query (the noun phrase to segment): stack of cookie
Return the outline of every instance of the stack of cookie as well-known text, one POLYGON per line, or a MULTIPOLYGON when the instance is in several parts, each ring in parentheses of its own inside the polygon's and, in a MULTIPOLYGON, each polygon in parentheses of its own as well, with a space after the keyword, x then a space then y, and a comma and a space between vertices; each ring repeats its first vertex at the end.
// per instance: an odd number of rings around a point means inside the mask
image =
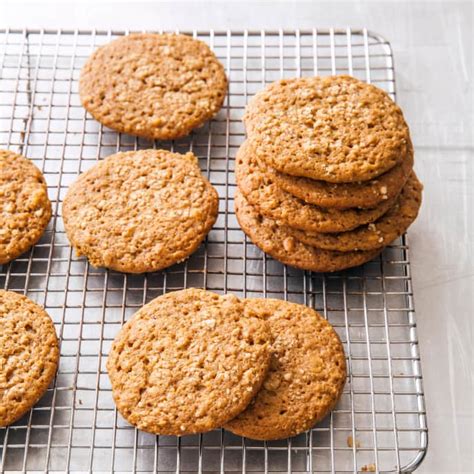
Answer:
POLYGON ((221 427, 241 436, 263 440, 286 438, 307 430, 324 417, 334 407, 342 393, 346 378, 346 367, 344 350, 337 334, 330 324, 315 311, 303 305, 273 299, 240 299, 233 295, 221 295, 194 288, 166 294, 155 299, 140 309, 122 328, 116 337, 107 361, 113 396, 118 409, 125 419, 142 430, 161 435, 181 435, 205 432, 221 427))
POLYGON ((243 230, 258 247, 283 263, 303 269, 322 272, 339 270, 363 264, 379 254, 385 246, 404 233, 416 217, 421 203, 422 187, 413 170, 413 150, 407 125, 400 109, 383 90, 348 76, 289 78, 272 84, 253 98, 248 104, 244 118, 248 138, 239 149, 236 160, 236 176, 238 188, 235 197, 236 215, 243 230))

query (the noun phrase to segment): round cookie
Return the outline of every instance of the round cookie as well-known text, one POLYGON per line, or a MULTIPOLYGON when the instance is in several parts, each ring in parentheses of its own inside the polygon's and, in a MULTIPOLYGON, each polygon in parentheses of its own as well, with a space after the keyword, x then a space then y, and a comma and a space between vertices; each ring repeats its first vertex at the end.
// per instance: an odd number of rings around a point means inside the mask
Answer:
POLYGON ((7 426, 19 419, 40 399, 55 376, 59 359, 59 350, 58 343, 53 322, 46 312, 38 305, 26 297, 13 292, 0 290, 0 426, 7 426))
POLYGON ((81 71, 79 91, 82 104, 93 117, 104 125, 118 131, 154 139, 172 139, 189 134, 192 129, 202 124, 216 114, 222 106, 227 91, 227 81, 224 69, 214 54, 205 43, 185 35, 169 34, 148 34, 128 35, 115 40, 97 49, 88 60, 81 71))
POLYGON ((344 210, 322 208, 306 203, 283 190, 277 186, 270 176, 265 174, 259 167, 255 157, 251 154, 252 149, 248 142, 244 142, 237 153, 235 166, 236 180, 240 190, 247 200, 265 216, 277 221, 282 224, 295 228, 315 232, 338 232, 351 230, 359 226, 377 219, 386 212, 394 204, 395 198, 385 200, 374 209, 360 209, 356 208, 344 210))
POLYGON ((208 431, 219 427, 243 411, 260 388, 270 364, 270 335, 267 323, 250 311, 245 311, 243 302, 233 295, 222 296, 203 290, 193 288, 166 294, 155 299, 140 309, 123 327, 115 339, 108 358, 107 367, 112 386, 112 393, 118 409, 127 421, 145 431, 162 435, 184 435, 208 431))
POLYGON ((276 222, 259 214, 257 210, 248 203, 237 189, 235 196, 235 210, 238 221, 242 229, 249 237, 255 245, 275 259, 287 265, 306 270, 318 272, 333 272, 360 265, 372 259, 380 253, 382 249, 367 251, 341 252, 319 249, 305 244, 297 240, 288 232, 286 227, 279 226, 276 222))
POLYGON ((159 270, 185 259, 196 250, 216 220, 218 209, 218 196, 214 188, 201 174, 196 157, 191 153, 182 155, 164 150, 143 150, 115 154, 108 157, 83 174, 70 186, 63 204, 63 217, 67 235, 78 255, 85 255, 92 265, 124 272, 139 273, 159 270))
POLYGON ((245 306, 268 322, 272 337, 271 349, 272 353, 270 368, 262 387, 246 410, 226 424, 224 428, 240 436, 260 440, 272 440, 292 437, 309 429, 326 416, 336 404, 342 393, 346 378, 346 364, 343 346, 333 327, 313 309, 302 305, 274 299, 246 299, 245 306))
POLYGON ((51 203, 48 197, 45 179, 39 169, 29 159, 10 151, 0 150, 0 264, 4 264, 14 259, 25 252, 39 240, 44 232, 51 217, 51 203))
POLYGON ((308 245, 323 249, 350 252, 356 250, 371 250, 384 247, 404 233, 416 218, 421 204, 422 186, 413 171, 395 205, 385 214, 375 222, 360 227, 348 232, 334 234, 310 233, 290 228, 286 230, 297 239, 308 245))
POLYGON ((281 189, 308 203, 327 208, 345 209, 352 208, 374 208, 385 200, 394 198, 398 195, 405 184, 411 172, 413 165, 413 149, 411 145, 404 160, 385 173, 372 180, 352 183, 332 183, 284 174, 270 168, 260 161, 258 163, 263 172, 268 174, 281 189))
POLYGON ((409 131, 400 108, 391 100, 387 93, 376 87, 349 76, 329 76, 283 79, 269 85, 249 102, 244 118, 248 135, 254 143, 257 156, 270 166, 283 173, 336 183, 370 180, 386 172, 402 161, 406 155, 409 141, 409 131))

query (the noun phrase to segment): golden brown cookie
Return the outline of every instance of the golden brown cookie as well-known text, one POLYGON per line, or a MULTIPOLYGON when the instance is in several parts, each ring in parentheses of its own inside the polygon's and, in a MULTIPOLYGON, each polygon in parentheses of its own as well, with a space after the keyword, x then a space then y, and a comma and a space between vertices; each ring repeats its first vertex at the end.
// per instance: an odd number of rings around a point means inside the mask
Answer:
POLYGON ((283 79, 269 85, 249 102, 244 118, 248 135, 254 144, 257 156, 271 167, 283 173, 336 183, 370 180, 388 171, 405 158, 410 137, 408 128, 400 109, 390 98, 387 93, 376 87, 349 76, 330 76, 283 79))
POLYGON ((193 129, 214 116, 222 106, 227 91, 227 81, 224 69, 214 54, 205 43, 185 35, 169 34, 132 34, 115 40, 97 49, 88 60, 81 71, 79 90, 82 104, 93 117, 101 123, 117 131, 154 139, 171 139, 187 135, 193 129))
POLYGON ((290 228, 285 229, 298 240, 308 245, 323 249, 350 252, 356 250, 371 250, 383 247, 387 245, 404 233, 416 218, 421 204, 422 186, 413 171, 395 204, 386 214, 374 222, 357 228, 352 231, 332 234, 311 233, 290 228))
POLYGON ((221 296, 201 289, 187 289, 160 296, 141 308, 123 327, 115 339, 107 361, 107 368, 112 385, 112 393, 118 409, 127 421, 144 431, 165 435, 183 435, 208 431, 219 427, 244 410, 261 386, 270 364, 270 334, 266 323, 251 311, 244 311, 244 304, 234 295, 221 296))
POLYGON ((279 226, 276 222, 262 215, 246 201, 238 189, 235 195, 235 210, 238 221, 242 229, 256 246, 275 259, 287 265, 306 270, 318 272, 331 272, 357 266, 367 262, 379 254, 382 249, 367 251, 341 252, 318 249, 300 242, 289 233, 286 227, 279 226))
POLYGON ((258 165, 248 141, 242 144, 237 154, 235 167, 236 179, 239 188, 249 203, 256 207, 262 215, 294 228, 315 232, 338 232, 351 230, 366 223, 374 221, 386 212, 394 204, 395 198, 385 200, 374 209, 360 209, 356 208, 343 210, 335 209, 326 209, 306 203, 283 190, 276 184, 270 176, 265 174, 258 165))
POLYGON ((47 192, 46 182, 41 172, 31 161, 20 155, 10 151, 0 150, 0 264, 7 263, 25 252, 38 241, 44 232, 51 217, 51 205, 47 192))
POLYGON ((411 172, 413 165, 413 149, 410 145, 409 151, 403 161, 385 173, 372 180, 352 183, 330 183, 323 181, 319 181, 308 178, 294 176, 281 173, 267 166, 263 162, 258 161, 259 166, 280 188, 305 202, 326 208, 346 209, 351 208, 374 208, 385 200, 392 199, 398 195, 405 184, 411 172))
POLYGON ((260 440, 272 440, 292 437, 309 429, 328 414, 336 404, 342 393, 346 378, 346 366, 343 346, 333 327, 313 309, 302 305, 274 299, 246 299, 245 306, 269 323, 273 341, 271 347, 272 355, 270 368, 262 387, 246 410, 226 424, 224 428, 240 436, 260 440))
POLYGON ((0 426, 7 426, 19 419, 40 399, 53 379, 57 369, 59 358, 59 350, 58 343, 53 322, 46 312, 38 305, 26 297, 13 292, 0 290, 0 426))
POLYGON ((63 218, 68 238, 78 255, 85 255, 92 265, 124 272, 139 273, 159 270, 185 259, 196 250, 216 220, 218 209, 218 195, 214 188, 201 174, 196 157, 191 153, 182 155, 164 150, 143 150, 115 154, 108 157, 83 174, 70 186, 63 204, 63 218))

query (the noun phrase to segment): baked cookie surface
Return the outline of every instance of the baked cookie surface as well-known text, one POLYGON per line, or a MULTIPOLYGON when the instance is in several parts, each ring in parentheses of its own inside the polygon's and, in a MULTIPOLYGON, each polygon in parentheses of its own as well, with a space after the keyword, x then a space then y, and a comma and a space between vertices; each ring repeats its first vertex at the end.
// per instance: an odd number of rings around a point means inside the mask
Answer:
POLYGON ((82 104, 95 119, 104 125, 118 131, 154 139, 171 139, 183 136, 215 115, 222 106, 227 91, 227 81, 224 69, 214 54, 205 43, 185 35, 169 34, 132 34, 115 40, 97 49, 88 60, 81 71, 79 90, 82 104))
POLYGON ((281 189, 308 203, 327 208, 345 209, 352 208, 374 208, 385 200, 392 199, 398 195, 408 179, 413 166, 413 148, 409 145, 409 150, 404 160, 385 173, 372 180, 352 183, 332 183, 284 174, 266 166, 261 161, 257 162, 264 172, 268 174, 281 189))
POLYGON ((51 203, 48 197, 46 182, 40 170, 28 159, 16 153, 0 149, 0 264, 7 263, 25 252, 38 241, 44 232, 51 217, 51 203))
POLYGON ((242 229, 257 247, 277 260, 287 265, 306 270, 318 272, 333 272, 360 265, 372 259, 380 253, 381 249, 369 251, 340 252, 320 249, 304 244, 291 235, 285 227, 279 225, 273 220, 262 215, 245 199, 238 189, 235 195, 235 210, 238 221, 242 229))
POLYGON ((294 228, 315 232, 338 232, 351 230, 366 223, 374 221, 386 212, 393 204, 396 197, 382 201, 375 209, 361 209, 355 208, 342 210, 336 209, 327 209, 306 203, 280 188, 271 177, 263 172, 251 152, 252 150, 248 142, 244 142, 237 153, 235 166, 236 180, 240 190, 247 200, 260 211, 262 215, 294 228))
POLYGON ((7 426, 19 419, 40 399, 53 379, 57 369, 59 358, 58 342, 52 320, 42 308, 26 297, 10 291, 0 290, 0 426, 7 426))
POLYGON ((214 188, 201 174, 196 157, 191 153, 182 155, 164 150, 141 150, 111 155, 84 173, 70 186, 63 204, 63 217, 67 235, 78 255, 85 255, 93 266, 108 268, 123 272, 140 273, 159 270, 183 260, 196 250, 216 220, 218 209, 218 195, 214 188))
POLYGON ((422 186, 413 171, 410 177, 393 207, 380 218, 372 223, 359 227, 351 231, 333 234, 312 233, 301 231, 297 229, 287 228, 288 232, 301 242, 321 249, 341 251, 371 250, 383 247, 389 244, 404 233, 416 218, 421 205, 422 195, 422 186))
POLYGON ((270 368, 261 388, 246 410, 226 424, 225 428, 237 435, 260 440, 273 440, 291 437, 307 430, 327 415, 340 398, 346 379, 346 367, 344 351, 339 338, 332 326, 314 310, 302 305, 274 299, 245 299, 245 306, 255 312, 268 323, 272 336, 270 368))
POLYGON ((330 76, 283 79, 271 84, 252 98, 246 109, 244 120, 248 135, 254 143, 257 156, 271 167, 283 173, 336 183, 370 180, 392 168, 406 156, 409 139, 409 131, 400 109, 385 92, 376 87, 349 76, 330 76))
POLYGON ((156 434, 171 435, 182 435, 208 431, 219 427, 241 412, 247 406, 262 384, 270 363, 270 335, 266 322, 250 311, 245 311, 243 303, 233 295, 221 296, 201 289, 187 289, 160 296, 141 308, 123 327, 115 339, 107 361, 107 368, 112 385, 112 393, 118 409, 125 419, 142 430, 156 434))

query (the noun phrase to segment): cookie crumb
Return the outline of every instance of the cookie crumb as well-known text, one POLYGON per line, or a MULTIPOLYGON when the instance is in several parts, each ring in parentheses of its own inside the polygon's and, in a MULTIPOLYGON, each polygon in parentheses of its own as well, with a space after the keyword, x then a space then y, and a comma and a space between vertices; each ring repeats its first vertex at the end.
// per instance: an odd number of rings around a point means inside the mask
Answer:
POLYGON ((348 436, 347 441, 347 443, 348 447, 352 447, 351 448, 355 446, 356 448, 360 448, 361 447, 361 443, 356 438, 354 444, 354 440, 353 436, 348 436))
POLYGON ((269 379, 265 381, 263 385, 265 389, 269 391, 273 391, 277 390, 280 385, 280 381, 278 377, 272 377, 274 378, 269 378, 269 379))
POLYGON ((295 243, 294 239, 291 237, 287 237, 283 242, 283 246, 286 251, 290 252, 294 249, 295 243))
POLYGON ((361 471, 364 472, 376 472, 376 467, 374 463, 362 466, 361 471))

